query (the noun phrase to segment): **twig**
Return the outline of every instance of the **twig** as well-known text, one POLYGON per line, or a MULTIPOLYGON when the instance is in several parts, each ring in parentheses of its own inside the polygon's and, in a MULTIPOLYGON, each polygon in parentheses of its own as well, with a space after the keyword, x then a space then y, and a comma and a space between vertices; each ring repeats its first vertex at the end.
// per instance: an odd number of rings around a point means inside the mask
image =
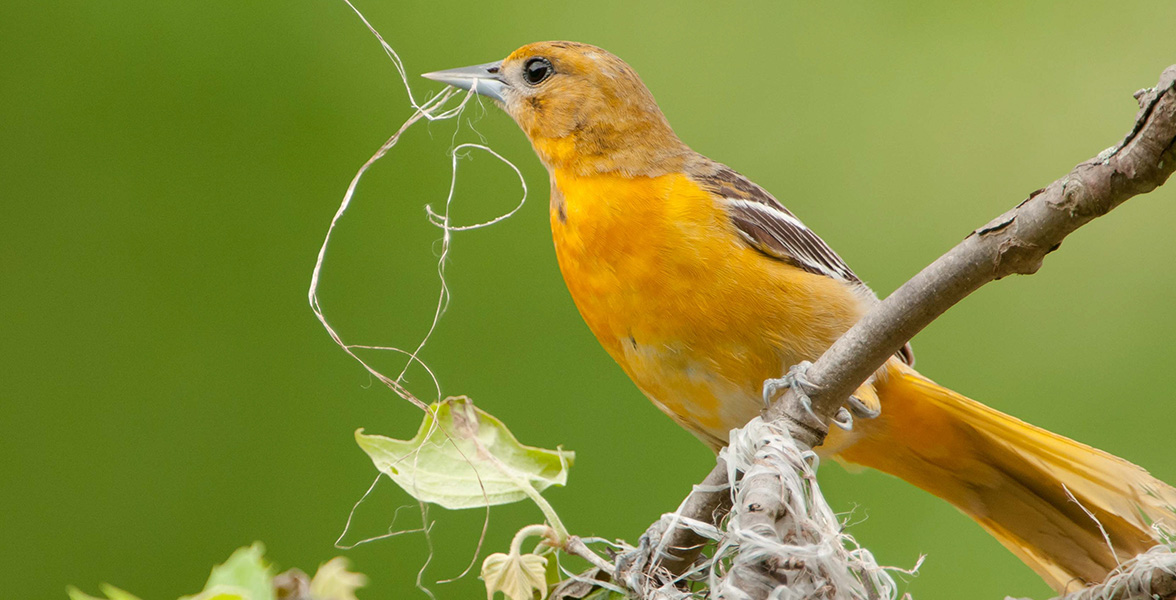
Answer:
MULTIPOLYGON (((1132 130, 1120 143, 1084 163, 973 233, 890 295, 832 345, 805 375, 816 389, 808 392, 814 412, 827 422, 850 394, 913 336, 956 303, 986 283, 1013 274, 1034 274, 1040 267, 1045 255, 1057 249, 1068 234, 1136 195, 1149 192, 1165 182, 1176 168, 1176 91, 1176 64, 1163 71, 1157 86, 1137 96, 1141 106, 1132 130)), ((798 398, 790 391, 769 412, 769 417, 807 414, 792 407, 798 398)), ((805 422, 814 429, 811 435, 812 446, 822 443, 827 424, 805 422)))
MULTIPOLYGON (((1032 274, 1039 269, 1046 254, 1056 249, 1068 234, 1134 196, 1149 192, 1165 182, 1176 168, 1176 64, 1163 71, 1156 87, 1136 93, 1140 108, 1132 129, 1121 142, 1078 166, 1065 176, 1035 192, 1011 210, 978 229, 872 309, 817 360, 805 374, 812 413, 803 408, 793 386, 767 410, 767 420, 782 419, 794 439, 811 448, 823 442, 829 418, 836 413, 848 396, 914 335, 955 304, 986 283, 1013 274, 1032 274)), ((713 524, 722 516, 727 491, 712 491, 727 482, 727 468, 721 463, 706 477, 706 488, 693 492, 680 515, 713 524)), ((676 560, 659 563, 677 574, 693 563, 704 540, 688 528, 678 528, 666 533, 666 547, 685 549, 676 560)), ((765 512, 780 510, 778 506, 762 507, 765 512)))
MULTIPOLYGON (((695 487, 682 505, 678 514, 715 525, 732 508, 732 495, 729 490, 728 479, 728 467, 724 458, 720 456, 715 467, 700 484, 695 487)), ((660 565, 676 576, 686 572, 698 557, 704 545, 708 540, 685 526, 678 526, 668 533, 660 545, 662 558, 660 565)))
POLYGON ((583 558, 597 568, 611 576, 614 574, 614 567, 586 546, 583 540, 578 536, 573 535, 568 537, 563 546, 563 550, 569 554, 583 558))

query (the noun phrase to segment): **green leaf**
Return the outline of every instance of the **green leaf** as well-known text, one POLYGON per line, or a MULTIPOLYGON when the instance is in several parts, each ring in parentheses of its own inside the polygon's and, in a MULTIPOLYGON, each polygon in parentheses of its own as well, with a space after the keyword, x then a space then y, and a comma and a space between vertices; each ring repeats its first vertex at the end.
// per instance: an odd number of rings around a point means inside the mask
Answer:
POLYGON ((496 553, 488 556, 482 566, 481 576, 486 585, 488 600, 493 600, 495 593, 500 591, 511 600, 533 600, 535 590, 540 593, 540 600, 545 599, 547 590, 546 579, 546 558, 533 554, 510 554, 496 553))
POLYGON ((264 546, 258 541, 250 546, 237 549, 226 562, 213 568, 202 592, 198 595, 185 597, 179 600, 274 600, 272 567, 264 559, 264 546))
POLYGON ((566 485, 568 467, 575 457, 571 451, 541 449, 520 444, 502 422, 476 407, 466 397, 453 397, 431 405, 416 435, 410 440, 397 440, 377 435, 365 435, 361 429, 356 432, 357 443, 369 456, 378 470, 386 474, 414 498, 452 509, 483 507, 514 502, 527 498, 524 483, 540 491, 552 485, 566 485), (479 443, 491 457, 479 451, 479 443))
MULTIPOLYGON (((545 581, 548 587, 551 588, 559 584, 563 578, 558 560, 548 561, 545 573, 545 581)), ((541 555, 546 555, 547 553, 540 549, 537 553, 541 553, 541 555)), ((547 550, 554 550, 549 545, 547 550)))
POLYGON ((206 590, 195 596, 193 596, 180 600, 253 600, 248 591, 232 586, 218 586, 206 590))
POLYGON ((355 590, 366 585, 368 581, 366 576, 362 574, 348 571, 349 561, 343 557, 336 557, 319 567, 310 584, 310 596, 316 600, 356 600, 355 590))

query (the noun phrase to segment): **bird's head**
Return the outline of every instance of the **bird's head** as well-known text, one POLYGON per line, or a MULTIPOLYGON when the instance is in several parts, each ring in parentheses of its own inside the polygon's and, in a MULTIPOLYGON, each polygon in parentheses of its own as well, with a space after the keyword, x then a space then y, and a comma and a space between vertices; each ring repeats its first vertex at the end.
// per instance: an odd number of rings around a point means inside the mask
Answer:
POLYGON ((464 89, 474 89, 477 93, 495 100, 520 126, 549 170, 566 170, 583 175, 618 171, 633 175, 654 175, 678 166, 690 152, 673 132, 651 94, 635 71, 619 58, 598 47, 574 42, 555 41, 534 43, 519 48, 502 61, 426 74, 425 77, 464 89))

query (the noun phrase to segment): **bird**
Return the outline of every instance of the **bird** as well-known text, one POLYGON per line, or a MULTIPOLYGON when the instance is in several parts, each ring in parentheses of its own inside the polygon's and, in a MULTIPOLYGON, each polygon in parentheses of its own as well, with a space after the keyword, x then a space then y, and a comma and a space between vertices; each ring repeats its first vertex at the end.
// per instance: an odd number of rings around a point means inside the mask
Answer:
MULTIPOLYGON (((567 40, 525 44, 500 61, 425 74, 427 78, 491 98, 519 125, 550 177, 550 223, 558 265, 576 307, 602 346, 656 407, 717 452, 728 443, 729 433, 762 413, 764 384, 803 362, 815 360, 879 299, 835 251, 771 194, 733 169, 692 150, 674 132, 649 89, 626 62, 599 47, 567 40)), ((916 371, 908 345, 853 394, 860 417, 849 432, 834 428, 817 452, 846 464, 872 468, 900 478, 948 502, 973 519, 1059 592, 1104 580, 1121 561, 1150 549, 1161 538, 1154 525, 1176 524, 1176 491, 1131 462, 1024 422, 943 387, 916 371)))

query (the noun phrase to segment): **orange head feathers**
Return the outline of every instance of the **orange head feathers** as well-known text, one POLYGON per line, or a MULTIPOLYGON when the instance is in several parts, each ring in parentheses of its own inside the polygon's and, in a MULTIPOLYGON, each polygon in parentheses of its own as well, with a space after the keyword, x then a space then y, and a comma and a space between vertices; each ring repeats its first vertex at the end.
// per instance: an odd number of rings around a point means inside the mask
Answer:
POLYGON ((659 175, 680 168, 692 151, 677 138, 648 89, 634 70, 621 59, 598 47, 574 42, 553 41, 529 44, 516 50, 501 62, 427 74, 428 78, 466 89, 476 86, 476 92, 497 100, 527 135, 545 166, 586 175, 609 172, 620 172, 631 175, 659 175))

